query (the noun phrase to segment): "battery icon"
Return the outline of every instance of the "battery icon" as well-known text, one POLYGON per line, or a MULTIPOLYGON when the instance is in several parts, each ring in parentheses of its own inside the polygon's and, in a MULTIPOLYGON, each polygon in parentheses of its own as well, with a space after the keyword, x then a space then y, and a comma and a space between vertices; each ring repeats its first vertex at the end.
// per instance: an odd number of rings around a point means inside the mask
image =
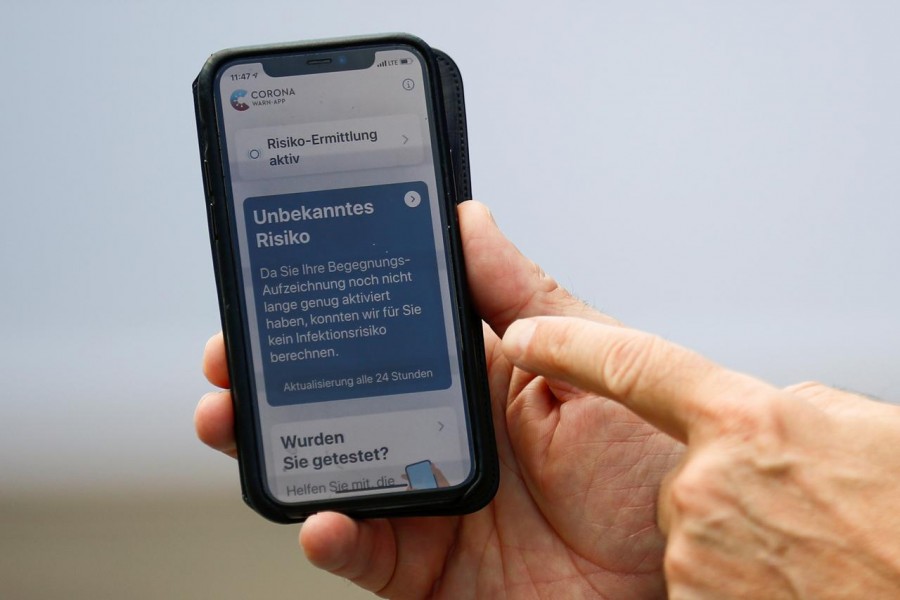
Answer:
POLYGON ((408 58, 402 58, 404 59, 400 59, 400 64, 403 65, 408 64, 412 64, 413 60, 408 58))

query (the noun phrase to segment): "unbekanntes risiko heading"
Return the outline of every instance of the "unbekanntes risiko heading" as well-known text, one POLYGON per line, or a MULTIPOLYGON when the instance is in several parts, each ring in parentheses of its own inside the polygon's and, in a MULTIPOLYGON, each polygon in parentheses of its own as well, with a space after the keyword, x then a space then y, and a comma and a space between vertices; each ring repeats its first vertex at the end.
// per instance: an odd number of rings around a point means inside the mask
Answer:
MULTIPOLYGON (((274 209, 253 209, 252 214, 253 222, 257 225, 269 225, 327 219, 365 216, 374 214, 375 210, 374 204, 370 202, 360 203, 347 202, 343 204, 310 208, 304 205, 291 209, 280 208, 274 209)), ((305 244, 310 243, 311 237, 308 232, 300 232, 288 229, 280 231, 262 231, 255 234, 257 248, 266 248, 305 244)))

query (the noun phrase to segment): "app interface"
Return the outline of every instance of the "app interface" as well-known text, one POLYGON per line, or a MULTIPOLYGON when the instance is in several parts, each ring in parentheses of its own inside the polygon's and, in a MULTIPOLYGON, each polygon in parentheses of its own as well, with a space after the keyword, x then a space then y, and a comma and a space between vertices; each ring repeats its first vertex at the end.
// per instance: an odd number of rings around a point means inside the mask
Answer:
POLYGON ((446 258, 440 180, 436 173, 428 83, 421 57, 413 49, 398 47, 326 55, 325 60, 350 62, 355 68, 317 72, 304 66, 316 56, 294 56, 298 69, 285 69, 286 59, 279 58, 278 68, 266 69, 265 60, 232 64, 221 71, 217 84, 232 224, 260 431, 271 495, 286 503, 411 490, 406 468, 411 465, 430 465, 445 485, 461 485, 471 476, 470 442, 456 340, 457 325, 450 300, 453 291, 446 258))

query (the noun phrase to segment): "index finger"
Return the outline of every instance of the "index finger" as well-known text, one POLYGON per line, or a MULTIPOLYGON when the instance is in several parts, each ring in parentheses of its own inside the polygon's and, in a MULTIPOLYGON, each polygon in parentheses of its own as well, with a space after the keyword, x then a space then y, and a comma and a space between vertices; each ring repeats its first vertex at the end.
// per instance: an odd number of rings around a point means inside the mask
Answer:
POLYGON ((777 390, 758 380, 723 368, 693 352, 649 334, 626 328, 566 317, 539 317, 517 321, 509 327, 502 341, 503 351, 518 367, 545 376, 566 381, 583 389, 593 391, 622 404, 656 427, 683 442, 712 429, 717 433, 734 425, 745 425, 748 418, 767 413, 759 409, 778 395, 777 390))

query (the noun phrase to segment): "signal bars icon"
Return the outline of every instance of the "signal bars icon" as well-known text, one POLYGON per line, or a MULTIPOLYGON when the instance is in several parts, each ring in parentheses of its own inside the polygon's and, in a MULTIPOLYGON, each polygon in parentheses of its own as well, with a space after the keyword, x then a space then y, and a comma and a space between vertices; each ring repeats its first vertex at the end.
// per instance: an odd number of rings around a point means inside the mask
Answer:
POLYGON ((376 64, 376 68, 401 65, 412 64, 413 60, 408 58, 404 58, 400 59, 386 59, 376 64))

